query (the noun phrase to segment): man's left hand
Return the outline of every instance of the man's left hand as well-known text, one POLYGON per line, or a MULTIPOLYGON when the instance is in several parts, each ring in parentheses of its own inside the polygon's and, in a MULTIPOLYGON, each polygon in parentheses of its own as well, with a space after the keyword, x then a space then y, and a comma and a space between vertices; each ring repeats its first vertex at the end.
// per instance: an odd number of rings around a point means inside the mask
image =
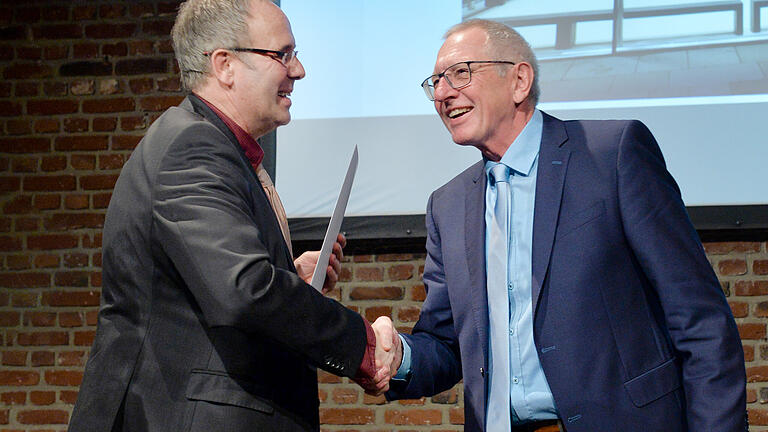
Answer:
MULTIPOLYGON (((325 294, 332 290, 335 286, 338 280, 341 269, 341 262, 343 258, 343 248, 346 244, 346 239, 344 235, 339 233, 336 241, 333 246, 332 253, 329 258, 329 262, 326 271, 326 276, 322 291, 325 294)), ((298 274, 306 283, 310 283, 321 251, 307 251, 295 259, 294 263, 298 274)))

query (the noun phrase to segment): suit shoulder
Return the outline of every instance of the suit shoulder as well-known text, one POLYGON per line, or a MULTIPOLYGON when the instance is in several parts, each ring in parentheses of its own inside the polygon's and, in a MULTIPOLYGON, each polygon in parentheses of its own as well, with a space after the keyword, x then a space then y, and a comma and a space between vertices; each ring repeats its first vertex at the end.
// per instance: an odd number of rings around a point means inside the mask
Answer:
POLYGON ((454 177, 431 193, 431 200, 436 200, 446 194, 454 195, 458 192, 465 190, 468 183, 473 183, 483 178, 483 169, 485 164, 485 160, 480 160, 467 168, 459 174, 454 177))

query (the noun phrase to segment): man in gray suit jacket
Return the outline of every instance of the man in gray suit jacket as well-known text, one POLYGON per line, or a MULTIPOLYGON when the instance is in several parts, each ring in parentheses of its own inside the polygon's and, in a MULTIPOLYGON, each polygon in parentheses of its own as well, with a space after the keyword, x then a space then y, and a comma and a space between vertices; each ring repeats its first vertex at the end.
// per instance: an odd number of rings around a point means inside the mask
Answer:
MULTIPOLYGON (((279 8, 267 0, 189 1, 181 6, 172 35, 184 85, 194 93, 156 120, 125 166, 118 180, 107 214, 103 240, 103 287, 98 329, 70 425, 71 431, 315 431, 319 429, 316 366, 338 375, 352 377, 370 392, 386 389, 393 334, 385 326, 375 331, 363 318, 308 286, 318 254, 304 254, 294 262, 276 213, 281 205, 269 199, 256 176, 263 153, 255 139, 289 121, 290 95, 294 82, 306 74, 295 54, 295 43, 288 21, 279 8)), ((341 237, 328 270, 328 289, 335 283, 343 241, 341 237)))

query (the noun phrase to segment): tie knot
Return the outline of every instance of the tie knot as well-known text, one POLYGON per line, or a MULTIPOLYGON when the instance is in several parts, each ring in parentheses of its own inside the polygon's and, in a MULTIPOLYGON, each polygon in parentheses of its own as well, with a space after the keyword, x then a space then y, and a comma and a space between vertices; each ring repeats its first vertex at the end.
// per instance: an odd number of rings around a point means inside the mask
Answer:
POLYGON ((510 170, 504 163, 499 163, 491 167, 490 173, 495 183, 502 182, 508 182, 510 175, 510 170))

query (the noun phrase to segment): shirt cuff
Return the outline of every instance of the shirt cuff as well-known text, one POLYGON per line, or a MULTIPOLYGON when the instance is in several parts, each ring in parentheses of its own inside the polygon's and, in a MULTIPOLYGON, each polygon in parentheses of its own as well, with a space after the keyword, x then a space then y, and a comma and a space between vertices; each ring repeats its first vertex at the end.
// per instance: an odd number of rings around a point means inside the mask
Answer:
POLYGON ((411 373, 411 349, 403 336, 398 334, 398 337, 400 337, 403 351, 402 355, 402 360, 399 368, 396 375, 392 377, 393 380, 406 381, 409 377, 411 373))
POLYGON ((366 330, 367 341, 362 361, 354 378, 357 381, 363 383, 371 383, 376 373, 375 360, 376 337, 371 325, 367 320, 363 318, 366 330))

